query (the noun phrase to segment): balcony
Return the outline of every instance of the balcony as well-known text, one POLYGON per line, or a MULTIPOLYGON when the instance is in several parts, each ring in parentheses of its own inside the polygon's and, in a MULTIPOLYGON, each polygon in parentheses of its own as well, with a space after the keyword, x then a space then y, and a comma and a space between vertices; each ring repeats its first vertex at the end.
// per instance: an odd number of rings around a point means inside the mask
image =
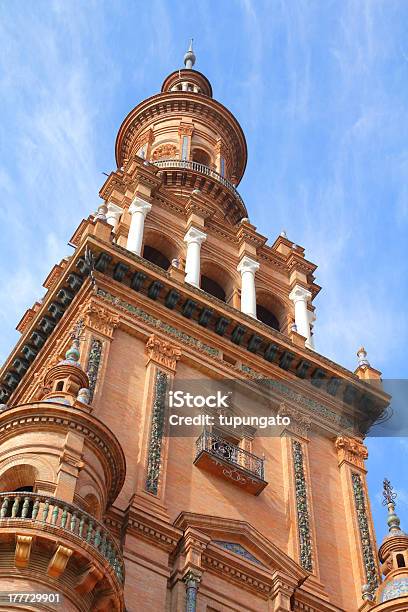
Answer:
POLYGON ((45 578, 55 579, 62 578, 61 585, 63 597, 70 600, 70 605, 66 602, 67 609, 106 609, 119 611, 123 610, 124 563, 121 551, 107 528, 95 518, 74 505, 48 495, 24 492, 6 492, 0 494, 0 550, 7 559, 7 551, 14 552, 14 564, 19 570, 20 574, 27 579, 41 567, 45 578), (100 602, 96 603, 101 594, 105 598, 107 592, 110 598, 101 608, 100 602), (69 596, 63 588, 64 584, 70 584, 69 596), (84 598, 87 602, 84 608, 84 598))
POLYGON ((205 165, 191 160, 169 159, 153 161, 152 163, 164 171, 164 182, 169 187, 180 185, 183 186, 188 186, 193 189, 198 188, 202 191, 212 195, 216 201, 218 198, 223 204, 227 214, 231 213, 237 217, 237 221, 248 215, 242 198, 235 187, 230 181, 214 170, 205 165))
POLYGON ((268 483, 264 479, 264 460, 215 434, 205 430, 196 442, 196 456, 194 462, 195 465, 219 476, 229 479, 233 483, 253 494, 258 496, 268 483))

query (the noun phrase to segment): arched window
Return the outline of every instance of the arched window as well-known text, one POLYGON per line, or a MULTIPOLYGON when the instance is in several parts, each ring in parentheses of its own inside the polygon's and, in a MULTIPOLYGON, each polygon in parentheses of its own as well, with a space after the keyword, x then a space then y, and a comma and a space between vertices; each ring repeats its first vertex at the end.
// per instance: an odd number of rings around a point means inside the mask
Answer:
POLYGON ((37 470, 31 465, 25 464, 21 464, 12 467, 5 471, 0 478, 0 492, 24 491, 28 492, 32 492, 34 487, 35 481, 37 477, 37 470))
POLYGON ((143 258, 149 261, 166 270, 169 268, 170 264, 169 260, 162 252, 155 248, 145 244, 143 251, 143 258))
POLYGON ((262 322, 272 328, 278 331, 280 331, 279 322, 276 316, 269 310, 258 303, 257 308, 257 318, 262 322))
POLYGON ((396 556, 397 564, 398 568, 403 568, 406 566, 405 563, 404 555, 400 554, 397 554, 396 556))
POLYGON ((201 289, 204 291, 225 302, 226 300, 226 295, 224 290, 219 283, 212 279, 204 275, 201 275, 201 289))
POLYGON ((211 167, 211 161, 210 157, 208 153, 202 149, 198 148, 194 148, 192 154, 192 160, 205 166, 210 167, 211 167))

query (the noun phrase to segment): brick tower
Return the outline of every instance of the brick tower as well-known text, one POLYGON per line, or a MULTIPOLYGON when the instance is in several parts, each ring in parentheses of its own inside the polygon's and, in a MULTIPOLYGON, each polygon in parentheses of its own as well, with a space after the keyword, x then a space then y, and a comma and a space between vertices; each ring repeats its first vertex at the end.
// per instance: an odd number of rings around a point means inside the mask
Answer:
MULTIPOLYGON (((211 83, 194 68, 195 56, 191 45, 184 59, 185 67, 167 76, 160 92, 134 107, 121 125, 116 142, 116 168, 99 191, 103 202, 95 214, 82 221, 72 237, 73 254, 54 266, 44 283, 46 296, 26 312, 18 326, 21 336, 0 374, 0 592, 49 593, 39 604, 43 610, 136 612, 145 607, 153 612, 217 612, 358 611, 379 585, 379 568, 366 482, 364 432, 383 412, 389 400, 381 388, 380 373, 370 366, 363 348, 354 374, 316 352, 313 343, 314 299, 320 289, 313 279, 316 266, 307 260, 303 249, 281 233, 270 246, 249 220, 247 209, 237 190, 247 162, 245 135, 235 117, 213 97, 211 83), (225 413, 229 415, 286 414, 286 424, 274 427, 274 436, 246 422, 239 427, 205 425, 190 435, 169 435, 169 391, 183 387, 183 381, 194 381, 198 388, 221 381, 233 381, 241 390, 225 413), (51 594, 59 594, 63 604, 53 601, 51 594)), ((2 609, 15 609, 2 595, 2 609)), ((34 610, 31 603, 20 603, 18 609, 34 610)))

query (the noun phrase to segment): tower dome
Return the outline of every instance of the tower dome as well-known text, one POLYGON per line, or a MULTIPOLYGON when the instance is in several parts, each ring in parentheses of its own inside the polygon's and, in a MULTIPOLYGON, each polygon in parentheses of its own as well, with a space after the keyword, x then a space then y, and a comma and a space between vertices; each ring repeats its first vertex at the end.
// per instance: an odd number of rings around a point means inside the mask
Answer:
POLYGON ((194 189, 199 188, 204 198, 208 196, 217 206, 223 218, 229 218, 234 224, 248 216, 245 205, 236 188, 244 173, 247 160, 247 146, 243 131, 237 120, 227 108, 213 98, 212 86, 206 76, 193 68, 197 59, 190 41, 190 46, 184 57, 185 68, 175 70, 165 78, 159 93, 142 102, 131 111, 120 127, 116 141, 116 159, 118 168, 124 168, 137 157, 157 166, 165 186, 179 196, 188 197, 194 189))

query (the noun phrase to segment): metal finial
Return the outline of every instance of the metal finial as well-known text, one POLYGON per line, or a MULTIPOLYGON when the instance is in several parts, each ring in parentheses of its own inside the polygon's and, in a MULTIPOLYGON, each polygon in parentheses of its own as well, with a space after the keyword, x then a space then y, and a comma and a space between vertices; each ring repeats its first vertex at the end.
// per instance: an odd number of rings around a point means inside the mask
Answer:
POLYGON ((386 477, 383 482, 383 498, 382 504, 385 506, 389 504, 394 504, 395 501, 397 497, 396 491, 395 493, 390 482, 386 477))
POLYGON ((188 50, 184 56, 184 60, 185 68, 188 69, 192 69, 195 63, 196 59, 196 57, 193 50, 193 38, 191 38, 190 43, 188 50))
POLYGON ((282 230, 280 234, 281 237, 287 238, 287 234, 285 230, 282 230))
POLYGON ((400 520, 395 511, 395 502, 397 495, 392 486, 389 480, 386 477, 383 482, 383 505, 388 505, 388 515, 387 522, 389 529, 390 536, 398 536, 405 535, 403 531, 400 528, 400 520))

